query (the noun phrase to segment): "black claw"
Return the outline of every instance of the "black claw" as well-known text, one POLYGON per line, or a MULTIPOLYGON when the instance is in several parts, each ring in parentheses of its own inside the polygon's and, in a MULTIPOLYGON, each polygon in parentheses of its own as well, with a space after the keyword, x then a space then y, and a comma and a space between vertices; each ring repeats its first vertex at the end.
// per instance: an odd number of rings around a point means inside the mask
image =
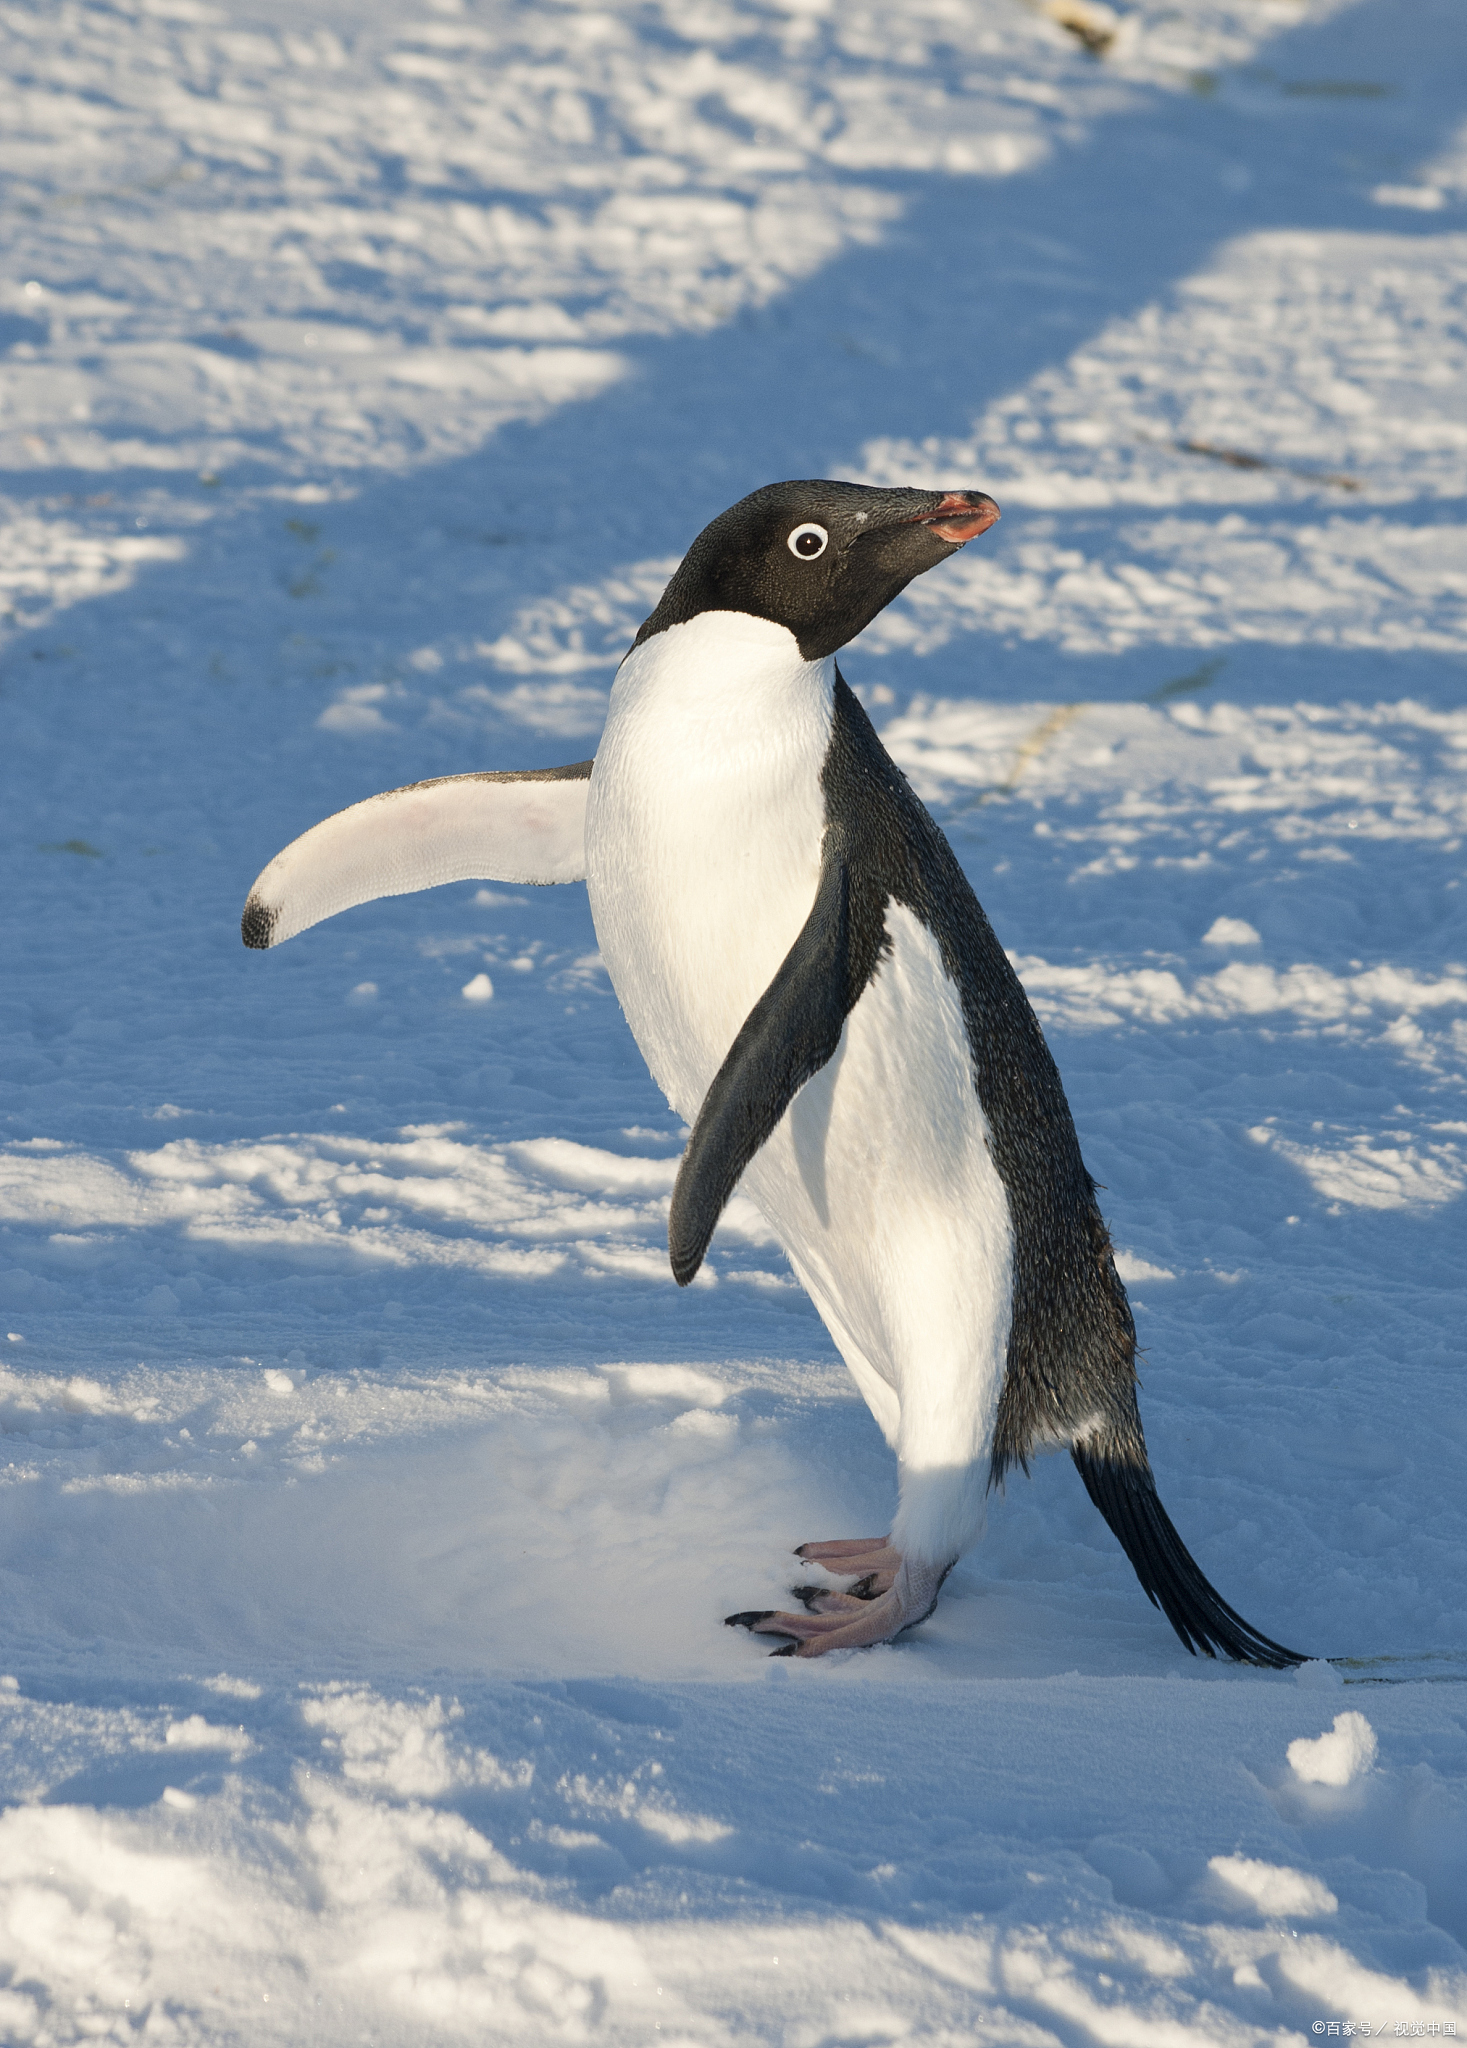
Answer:
POLYGON ((758 1623, 768 1620, 777 1610, 750 1610, 733 1614, 725 1618, 725 1626, 739 1626, 751 1629, 758 1623))
POLYGON ((770 1652, 771 1657, 790 1657, 798 1654, 799 1644, 798 1640, 790 1640, 780 1648, 770 1652))
POLYGON ((790 1588, 792 1597, 799 1599, 809 1612, 814 1613, 818 1611, 813 1602, 818 1598, 829 1594, 832 1589, 827 1586, 803 1585, 790 1588))
POLYGON ((881 1594, 876 1585, 877 1574, 873 1572, 859 1580, 846 1590, 854 1597, 867 1602, 880 1598, 881 1594))

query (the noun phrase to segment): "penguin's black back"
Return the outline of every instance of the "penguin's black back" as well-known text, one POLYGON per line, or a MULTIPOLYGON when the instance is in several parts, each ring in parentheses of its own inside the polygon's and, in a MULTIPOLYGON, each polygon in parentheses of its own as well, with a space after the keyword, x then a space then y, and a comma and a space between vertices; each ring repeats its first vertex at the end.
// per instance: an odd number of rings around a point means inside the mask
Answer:
POLYGON ((977 1090, 988 1126, 992 1156, 1008 1195, 1014 1238, 1012 1322, 990 1466, 990 1485, 1048 1441, 1066 1443, 1088 1492, 1123 1547, 1144 1589, 1189 1650, 1278 1669, 1306 1660, 1257 1631, 1220 1598, 1183 1545, 1156 1492, 1137 1406, 1134 1323, 1059 1075, 1031 1005, 948 842, 882 745, 865 713, 837 669, 831 742, 822 776, 828 831, 838 834, 849 875, 851 1003, 891 949, 884 925, 887 901, 902 903, 932 932, 961 1001, 977 1090))

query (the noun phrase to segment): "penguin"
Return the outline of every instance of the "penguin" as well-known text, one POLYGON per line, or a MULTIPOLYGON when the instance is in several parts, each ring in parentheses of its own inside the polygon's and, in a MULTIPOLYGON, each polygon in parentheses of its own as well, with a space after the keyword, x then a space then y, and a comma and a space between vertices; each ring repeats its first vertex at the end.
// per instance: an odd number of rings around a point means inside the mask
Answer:
POLYGON ((736 1185, 752 1198, 777 1236, 897 1459, 900 1503, 886 1535, 803 1544, 795 1554, 827 1579, 792 1588, 792 1608, 733 1613, 727 1622, 779 1642, 773 1654, 808 1657, 889 1640, 931 1615, 948 1571, 982 1534, 988 1493, 1042 1451, 1064 1447, 1147 1592, 1188 1650, 1279 1669, 1306 1660, 1247 1624, 1213 1589, 1183 1545, 1157 1494, 1138 1411, 1134 1324, 1058 1071, 1024 990, 946 839, 882 744, 835 658, 913 579, 952 557, 1000 517, 988 494, 792 480, 756 489, 700 532, 619 666, 595 759, 533 773, 482 772, 419 783, 362 802, 308 831, 269 863, 250 892, 241 921, 245 945, 267 949, 352 904, 454 881, 586 882, 601 954, 630 1028, 668 1102, 692 1129, 670 1199, 669 1254, 677 1284, 691 1283, 736 1185))

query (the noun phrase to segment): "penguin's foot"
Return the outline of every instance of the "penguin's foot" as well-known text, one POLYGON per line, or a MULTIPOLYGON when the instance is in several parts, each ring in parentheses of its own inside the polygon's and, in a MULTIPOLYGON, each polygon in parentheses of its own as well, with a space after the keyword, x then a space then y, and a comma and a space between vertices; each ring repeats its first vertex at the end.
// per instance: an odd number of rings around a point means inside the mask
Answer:
MULTIPOLYGON (((855 1578, 858 1582, 844 1590, 862 1600, 869 1600, 891 1589, 902 1562, 901 1553, 891 1546, 889 1536, 808 1543, 798 1547, 794 1554, 804 1561, 821 1565, 834 1576, 855 1578)), ((806 1594, 820 1589, 802 1588, 795 1592, 810 1607, 806 1594)))
POLYGON ((799 1600, 808 1613, 854 1612, 890 1589, 874 1583, 878 1575, 872 1574, 842 1591, 812 1584, 795 1586, 790 1589, 793 1597, 799 1600))
MULTIPOLYGON (((878 1592, 838 1592, 809 1587, 795 1589, 808 1610, 801 1614, 773 1610, 747 1611, 727 1617, 727 1625, 788 1639, 773 1655, 815 1657, 834 1649, 865 1647, 887 1640, 926 1619, 934 1609, 947 1568, 911 1563, 899 1558, 888 1587, 878 1592)), ((802 1556, 812 1549, 835 1546, 805 1546, 802 1556)), ((887 1548, 885 1555, 899 1556, 887 1548)))

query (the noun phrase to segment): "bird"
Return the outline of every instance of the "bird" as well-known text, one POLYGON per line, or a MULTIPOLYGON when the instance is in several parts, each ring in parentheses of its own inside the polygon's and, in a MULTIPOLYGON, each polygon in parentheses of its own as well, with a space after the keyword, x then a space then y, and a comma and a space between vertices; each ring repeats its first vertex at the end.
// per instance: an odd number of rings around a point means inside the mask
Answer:
POLYGON ((458 880, 587 884, 599 948, 626 1020, 655 1080, 691 1130, 671 1195, 667 1240, 674 1280, 693 1281, 727 1200, 740 1185, 776 1234, 897 1459, 898 1508, 884 1535, 802 1543, 794 1554, 826 1579, 792 1588, 790 1609, 742 1609, 727 1621, 804 1659, 892 1640, 933 1613, 946 1575, 983 1532, 989 1493, 1042 1451, 1065 1448, 1149 1596, 1190 1651, 1278 1669, 1306 1659, 1257 1631, 1220 1598, 1184 1546, 1158 1496, 1138 1409, 1135 1326, 1057 1068, 1023 987, 946 838, 884 747, 835 656, 909 585, 992 527, 1000 510, 988 493, 797 479, 755 489, 698 533, 618 668, 595 757, 557 768, 438 777, 364 800, 313 827, 274 857, 250 890, 240 926, 246 946, 267 950, 348 906, 458 880))

